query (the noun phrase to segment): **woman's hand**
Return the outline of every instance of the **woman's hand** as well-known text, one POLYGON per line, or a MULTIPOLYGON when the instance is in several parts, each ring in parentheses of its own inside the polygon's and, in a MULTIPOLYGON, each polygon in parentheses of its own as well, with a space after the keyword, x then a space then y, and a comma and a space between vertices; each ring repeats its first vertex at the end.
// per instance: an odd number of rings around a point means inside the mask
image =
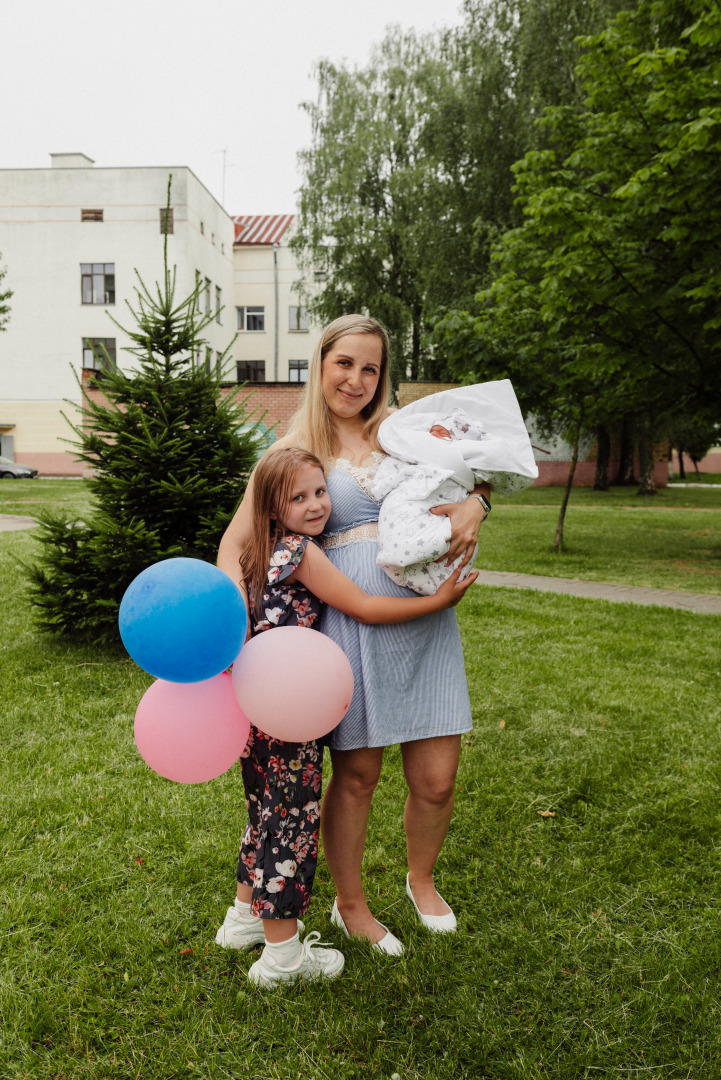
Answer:
POLYGON ((472 558, 480 527, 487 514, 479 499, 470 498, 461 503, 443 504, 431 508, 431 514, 444 514, 450 518, 452 532, 449 551, 435 561, 442 561, 449 567, 457 558, 463 555, 463 559, 459 566, 461 570, 472 558))
POLYGON ((472 571, 465 579, 459 580, 462 569, 457 568, 438 589, 435 594, 435 599, 439 601, 439 610, 455 606, 462 598, 467 590, 475 581, 478 576, 478 571, 472 571))

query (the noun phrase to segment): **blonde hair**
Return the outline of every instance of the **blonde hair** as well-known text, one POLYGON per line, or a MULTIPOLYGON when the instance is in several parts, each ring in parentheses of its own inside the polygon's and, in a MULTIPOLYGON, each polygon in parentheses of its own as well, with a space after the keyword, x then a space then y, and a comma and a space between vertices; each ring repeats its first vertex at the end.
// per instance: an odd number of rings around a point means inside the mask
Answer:
POLYGON ((322 392, 322 364, 326 356, 335 343, 343 337, 353 334, 367 334, 376 336, 381 341, 381 365, 377 388, 371 401, 360 413, 364 421, 363 434, 373 449, 380 449, 377 438, 378 428, 387 414, 389 391, 389 342, 387 333, 381 324, 369 317, 356 314, 340 316, 324 329, 309 365, 307 381, 301 405, 291 419, 288 435, 307 448, 327 465, 336 456, 338 441, 332 414, 322 392))
POLYGON ((252 529, 251 540, 243 550, 240 559, 241 573, 247 584, 250 608, 256 619, 262 618, 262 594, 266 581, 272 553, 276 543, 286 533, 281 518, 289 502, 296 477, 301 468, 308 465, 316 467, 325 475, 324 467, 318 457, 306 450, 296 447, 270 449, 261 459, 254 470, 251 513, 252 517, 252 529))

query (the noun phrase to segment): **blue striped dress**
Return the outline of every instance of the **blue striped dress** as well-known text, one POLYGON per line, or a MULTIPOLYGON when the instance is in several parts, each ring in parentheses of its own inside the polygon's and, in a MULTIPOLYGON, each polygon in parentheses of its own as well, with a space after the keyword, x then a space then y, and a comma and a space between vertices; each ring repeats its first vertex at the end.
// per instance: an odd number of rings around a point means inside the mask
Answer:
MULTIPOLYGON (((355 681, 353 698, 345 717, 331 734, 330 745, 340 750, 391 745, 423 738, 464 733, 473 728, 460 634, 453 608, 401 624, 364 625, 326 605, 319 628, 341 646, 351 662, 355 681)), ((413 591, 398 586, 376 565, 377 545, 376 537, 346 539, 338 534, 351 530, 372 532, 380 509, 368 490, 381 456, 377 454, 371 466, 359 468, 340 458, 326 480, 333 508, 323 537, 331 544, 324 548, 329 559, 369 594, 403 597, 416 597, 413 591), (342 542, 333 547, 333 537, 342 542)))

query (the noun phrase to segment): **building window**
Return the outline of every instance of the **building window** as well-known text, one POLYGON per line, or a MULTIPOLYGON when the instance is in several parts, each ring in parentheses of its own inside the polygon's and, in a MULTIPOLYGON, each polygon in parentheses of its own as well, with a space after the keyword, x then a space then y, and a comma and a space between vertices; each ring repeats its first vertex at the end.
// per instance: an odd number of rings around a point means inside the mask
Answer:
POLYGON ((83 340, 82 357, 82 369, 101 373, 116 368, 116 338, 87 338, 83 340))
POLYGON ((328 276, 326 271, 322 270, 316 270, 313 275, 314 281, 319 282, 326 281, 328 276))
POLYGON ((81 264, 81 291, 83 304, 115 304, 115 279, 114 264, 81 264))
POLYGON ((210 313, 210 294, 211 283, 209 278, 205 278, 204 299, 204 309, 206 314, 210 313))
POLYGON ((236 363, 237 371, 237 382, 265 382, 265 361, 240 361, 236 363))
POLYGON ((261 332, 265 330, 265 309, 261 306, 251 306, 247 307, 237 307, 237 329, 249 332, 261 332))
POLYGON ((200 313, 201 307, 201 294, 202 290, 201 288, 202 276, 199 270, 195 270, 195 282, 196 294, 195 309, 196 313, 200 313))
POLYGON ((308 327, 307 312, 305 307, 301 306, 295 306, 291 305, 289 308, 289 330, 292 332, 308 332, 308 327))
POLYGON ((221 323, 222 294, 221 288, 216 286, 215 290, 216 304, 216 313, 215 318, 217 323, 221 323))
POLYGON ((306 383, 308 374, 308 360, 295 360, 291 359, 289 362, 289 381, 296 383, 306 383))
POLYGON ((104 212, 103 209, 81 209, 81 222, 103 222, 103 216, 104 212))
POLYGON ((202 220, 200 223, 200 229, 201 235, 204 235, 204 223, 202 220))
POLYGON ((173 208, 161 208, 159 212, 160 214, 160 234, 174 234, 174 213, 173 208))

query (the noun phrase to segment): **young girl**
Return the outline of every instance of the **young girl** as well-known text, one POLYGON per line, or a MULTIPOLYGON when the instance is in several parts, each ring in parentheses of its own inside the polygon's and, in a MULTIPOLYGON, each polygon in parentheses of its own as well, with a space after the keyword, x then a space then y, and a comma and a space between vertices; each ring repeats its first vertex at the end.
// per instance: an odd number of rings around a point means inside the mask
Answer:
MULTIPOLYGON (((343 969, 344 957, 338 950, 316 946, 320 935, 315 931, 300 942, 298 917, 308 908, 317 863, 323 742, 290 743, 272 739, 253 726, 241 760, 249 823, 242 841, 237 870, 237 897, 215 939, 222 947, 243 948, 264 942, 264 951, 248 972, 251 981, 269 987, 298 978, 336 977, 343 969)), ((269 452, 259 463, 252 478, 253 540, 241 557, 241 572, 247 589, 252 635, 284 624, 316 628, 323 602, 364 623, 404 622, 457 604, 477 574, 459 583, 457 571, 433 596, 405 598, 368 595, 330 563, 316 539, 323 533, 331 508, 322 465, 317 457, 296 447, 269 452)), ((323 695, 323 679, 321 671, 308 673, 308 682, 298 693, 323 695)), ((385 951, 392 951, 394 937, 388 933, 385 951)))

